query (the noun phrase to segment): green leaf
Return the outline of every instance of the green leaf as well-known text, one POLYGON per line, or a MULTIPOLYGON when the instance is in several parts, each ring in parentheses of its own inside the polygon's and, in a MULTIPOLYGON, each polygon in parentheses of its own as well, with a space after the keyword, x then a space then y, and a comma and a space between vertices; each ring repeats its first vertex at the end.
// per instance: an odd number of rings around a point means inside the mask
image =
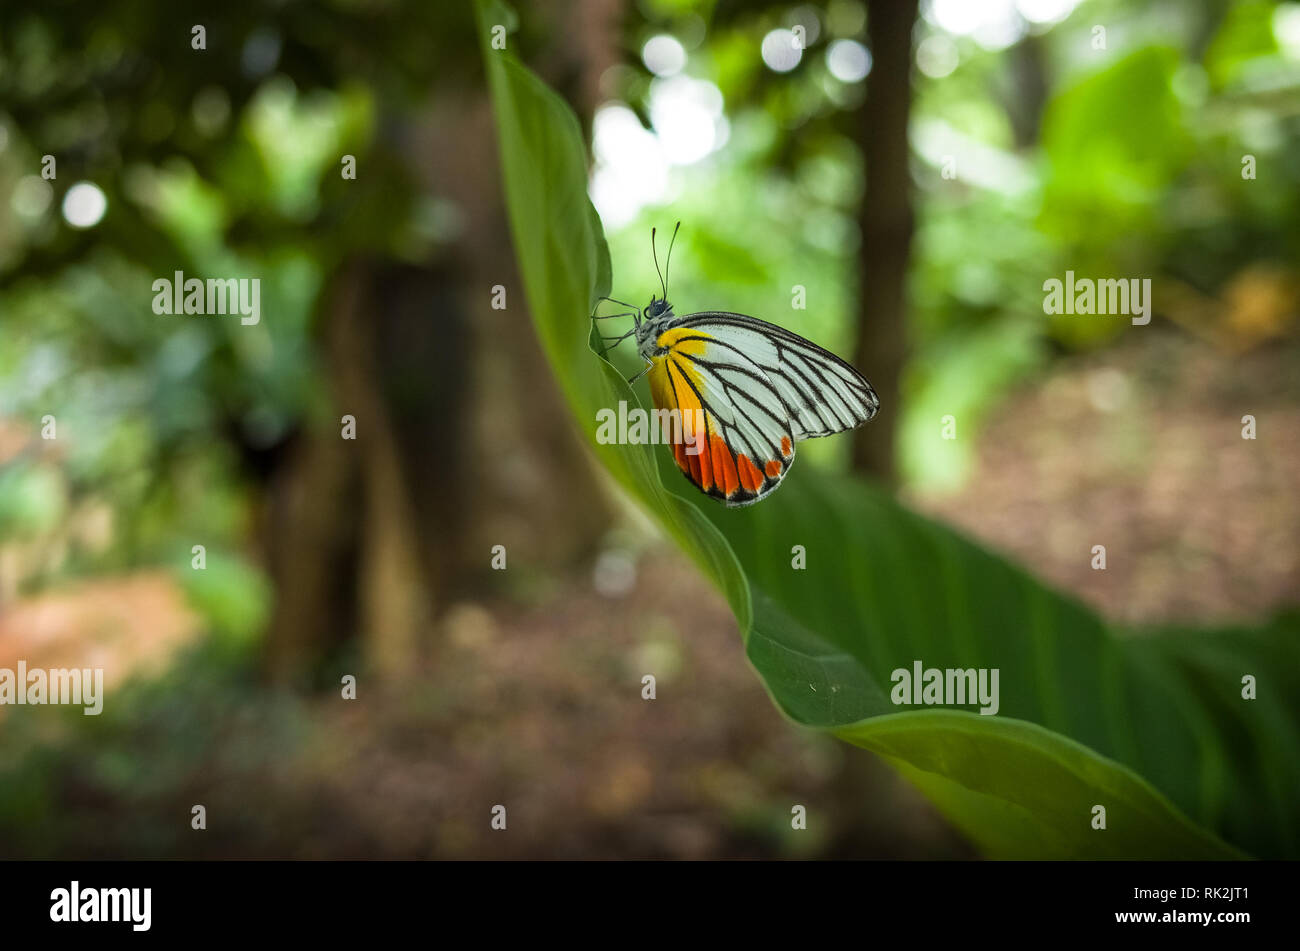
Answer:
POLYGON ((610 472, 661 524, 723 592, 736 615, 750 660, 779 708, 796 723, 828 731, 887 758, 990 857, 1233 858, 1247 849, 1263 854, 1296 854, 1297 721, 1295 684, 1276 671, 1299 670, 1294 624, 1241 638, 1195 634, 1119 639, 1091 612, 947 528, 907 511, 881 490, 804 465, 760 505, 732 511, 698 495, 655 447, 596 444, 596 412, 643 402, 599 353, 588 318, 596 298, 609 292, 610 268, 601 226, 586 196, 586 157, 577 121, 564 102, 505 51, 490 47, 491 27, 510 21, 499 3, 479 0, 478 9, 514 241, 533 322, 572 410, 610 472), (895 705, 890 674, 919 660, 928 668, 997 668, 1001 707, 993 717, 966 710, 895 705), (1239 678, 1254 671, 1271 700, 1242 701, 1239 678), (1093 808, 1106 809, 1106 830, 1093 829, 1093 808), (806 550, 806 569, 791 566, 796 544, 806 550))

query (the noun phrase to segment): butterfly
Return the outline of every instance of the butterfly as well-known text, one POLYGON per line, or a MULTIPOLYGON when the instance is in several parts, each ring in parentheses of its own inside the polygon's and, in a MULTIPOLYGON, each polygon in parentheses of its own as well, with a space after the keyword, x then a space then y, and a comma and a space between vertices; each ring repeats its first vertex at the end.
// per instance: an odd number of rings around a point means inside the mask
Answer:
MULTIPOLYGON (((592 320, 633 317, 634 327, 622 336, 601 335, 606 352, 632 336, 647 367, 628 382, 647 374, 655 410, 675 410, 681 426, 672 428, 671 446, 676 463, 689 481, 707 495, 733 508, 753 504, 777 489, 791 468, 797 441, 855 429, 876 416, 880 402, 870 383, 850 364, 802 336, 752 316, 713 310, 677 316, 667 298, 667 282, 659 269, 652 228, 652 252, 661 283, 662 297, 653 296, 645 309, 607 296, 599 299, 632 309, 622 313, 592 316, 592 320)), ((679 222, 670 242, 664 271, 670 263, 679 222)))

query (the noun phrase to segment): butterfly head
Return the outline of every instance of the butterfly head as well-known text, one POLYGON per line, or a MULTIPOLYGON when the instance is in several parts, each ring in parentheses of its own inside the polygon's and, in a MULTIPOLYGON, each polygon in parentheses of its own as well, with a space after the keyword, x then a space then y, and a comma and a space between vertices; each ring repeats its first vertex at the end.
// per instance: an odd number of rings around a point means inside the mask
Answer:
POLYGON ((673 317, 673 306, 668 302, 666 298, 657 298, 652 296, 649 304, 643 309, 642 314, 643 319, 650 321, 656 321, 673 317))

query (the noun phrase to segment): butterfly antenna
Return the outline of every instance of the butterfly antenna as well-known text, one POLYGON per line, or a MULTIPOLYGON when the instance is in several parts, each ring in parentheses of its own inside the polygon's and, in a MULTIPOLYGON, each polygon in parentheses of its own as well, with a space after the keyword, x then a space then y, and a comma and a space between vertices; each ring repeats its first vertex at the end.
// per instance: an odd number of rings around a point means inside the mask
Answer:
MULTIPOLYGON (((664 269, 665 275, 670 272, 671 252, 681 223, 680 219, 676 224, 670 243, 666 258, 664 269)), ((664 299, 667 300, 667 286, 665 280, 663 289, 664 291, 664 299)))
POLYGON ((666 301, 666 285, 664 278, 663 271, 659 269, 659 264, 657 260, 657 252, 655 242, 656 229, 652 227, 652 252, 657 272, 660 278, 661 284, 661 288, 664 293, 664 298, 666 301))

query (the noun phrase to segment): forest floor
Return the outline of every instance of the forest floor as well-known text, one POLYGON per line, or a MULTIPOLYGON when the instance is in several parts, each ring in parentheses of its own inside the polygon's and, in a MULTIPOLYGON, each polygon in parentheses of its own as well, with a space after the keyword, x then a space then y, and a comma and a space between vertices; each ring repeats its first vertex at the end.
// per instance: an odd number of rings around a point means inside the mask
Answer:
MULTIPOLYGON (((165 574, 120 581, 116 614, 161 631, 156 643, 181 658, 168 676, 135 679, 122 702, 130 711, 87 720, 74 716, 0 721, 0 857, 573 858, 974 857, 970 849, 912 789, 873 759, 784 721, 749 667, 729 609, 678 552, 657 541, 637 556, 616 594, 591 565, 564 576, 545 600, 462 602, 441 621, 435 654, 401 686, 373 687, 363 679, 356 702, 267 691, 236 666, 176 645, 195 642, 192 621, 170 595, 165 574), (207 831, 189 827, 194 803, 206 807, 207 831), (656 699, 643 700, 641 676, 656 671, 656 699), (808 809, 807 831, 790 829, 794 805, 808 809), (507 831, 489 827, 497 803, 507 807, 507 831)), ((1046 375, 1010 394, 981 430, 970 479, 956 495, 908 497, 915 507, 948 521, 1129 626, 1265 617, 1300 597, 1300 378, 1296 348, 1261 349, 1230 359, 1187 337, 1149 334, 1133 345, 1059 360, 1046 375), (1256 418, 1257 440, 1241 439, 1242 415, 1256 418), (1097 544, 1106 546, 1107 570, 1091 567, 1097 544)), ((78 589, 52 592, 0 615, 0 657, 62 657, 78 635, 101 644, 105 634, 103 578, 78 589)))
POLYGON ((1275 344, 1230 357, 1178 332, 1144 334, 1136 344, 1057 362, 1049 376, 1020 388, 992 413, 978 437, 977 461, 970 481, 955 495, 907 499, 916 507, 959 528, 1026 565, 1061 589, 1075 593, 1107 617, 1132 626, 1262 619, 1284 606, 1300 604, 1300 352, 1295 343, 1275 344), (1093 568, 1095 545, 1106 547, 1106 570, 1093 568), (1244 416, 1254 417, 1255 439, 1242 438, 1244 416))

